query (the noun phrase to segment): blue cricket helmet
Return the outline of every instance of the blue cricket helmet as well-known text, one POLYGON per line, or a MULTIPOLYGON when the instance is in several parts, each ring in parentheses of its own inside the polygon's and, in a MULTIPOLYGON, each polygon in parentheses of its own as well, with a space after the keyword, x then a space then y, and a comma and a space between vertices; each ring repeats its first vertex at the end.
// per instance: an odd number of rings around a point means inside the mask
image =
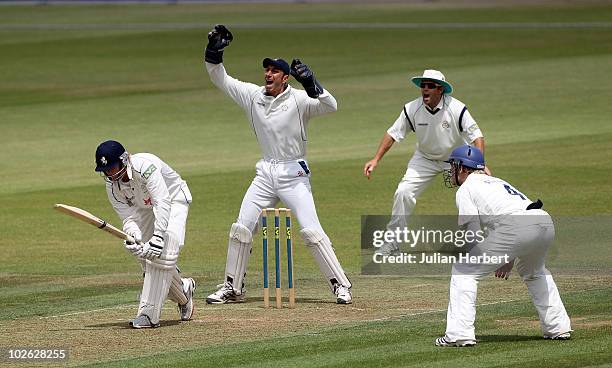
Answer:
POLYGON ((125 149, 119 142, 112 140, 107 140, 99 145, 96 150, 95 156, 96 164, 95 172, 104 172, 108 171, 112 168, 119 164, 125 164, 125 158, 127 157, 127 153, 125 149))
POLYGON ((465 167, 474 169, 479 170, 483 170, 485 167, 485 163, 484 156, 481 150, 475 147, 469 145, 465 145, 459 147, 452 151, 447 162, 452 164, 454 163, 459 164, 465 167))

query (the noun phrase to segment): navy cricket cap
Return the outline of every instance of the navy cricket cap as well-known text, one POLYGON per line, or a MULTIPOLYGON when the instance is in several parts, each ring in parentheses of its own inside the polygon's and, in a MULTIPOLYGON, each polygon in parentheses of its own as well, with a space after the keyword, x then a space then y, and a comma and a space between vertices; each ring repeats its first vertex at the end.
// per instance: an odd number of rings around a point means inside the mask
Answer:
POLYGON ((266 68, 269 66, 273 66, 283 71, 286 75, 290 75, 290 68, 288 63, 284 60, 279 58, 277 59, 276 59, 267 58, 263 59, 263 67, 266 68))
POLYGON ((95 172, 104 172, 109 170, 116 165, 122 162, 122 156, 126 151, 124 147, 118 142, 113 140, 107 140, 99 145, 96 150, 95 159, 96 157, 96 165, 95 172))

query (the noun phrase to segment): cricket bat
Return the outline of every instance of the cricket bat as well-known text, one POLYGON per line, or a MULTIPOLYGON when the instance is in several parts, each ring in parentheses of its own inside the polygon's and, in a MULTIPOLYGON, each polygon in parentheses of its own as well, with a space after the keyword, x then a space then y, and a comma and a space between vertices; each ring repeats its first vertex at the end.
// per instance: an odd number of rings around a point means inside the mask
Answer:
POLYGON ((111 234, 118 238, 125 240, 129 242, 135 243, 135 240, 129 235, 103 220, 88 212, 80 208, 63 204, 55 204, 54 207, 58 211, 73 217, 90 224, 111 234))

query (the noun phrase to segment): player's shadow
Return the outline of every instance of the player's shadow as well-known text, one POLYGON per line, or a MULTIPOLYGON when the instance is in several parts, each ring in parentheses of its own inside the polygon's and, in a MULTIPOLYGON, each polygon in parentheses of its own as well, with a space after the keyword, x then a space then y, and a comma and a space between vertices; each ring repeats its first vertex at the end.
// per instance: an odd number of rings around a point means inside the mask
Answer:
MULTIPOLYGON (((296 304, 336 304, 335 299, 320 299, 312 298, 296 297, 296 304)), ((247 303, 261 303, 263 307, 263 296, 258 298, 247 298, 247 303)), ((274 298, 270 298, 270 307, 274 307, 276 302, 274 298)), ((283 298, 283 306, 287 305, 288 301, 286 298, 283 298)))
POLYGON ((542 340, 543 338, 538 336, 534 336, 512 335, 478 335, 477 338, 478 342, 484 342, 482 343, 491 342, 516 342, 527 341, 542 340))
POLYGON ((336 304, 336 301, 332 299, 325 299, 305 298, 296 298, 296 303, 315 304, 336 304))
MULTIPOLYGON (((112 322, 96 324, 88 325, 84 327, 91 328, 96 328, 100 329, 105 328, 112 328, 133 329, 130 326, 128 321, 120 321, 116 322, 112 322)), ((162 320, 160 323, 160 327, 169 326, 173 326, 177 325, 182 322, 178 320, 162 320)))

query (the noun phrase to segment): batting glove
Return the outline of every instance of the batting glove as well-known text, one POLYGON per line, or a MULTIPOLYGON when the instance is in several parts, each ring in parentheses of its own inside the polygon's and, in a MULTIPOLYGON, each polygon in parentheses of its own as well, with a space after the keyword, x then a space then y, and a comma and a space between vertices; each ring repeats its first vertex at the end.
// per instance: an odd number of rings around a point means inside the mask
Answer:
POLYGON ((233 39, 232 33, 223 25, 215 25, 213 29, 208 33, 208 44, 205 51, 205 61, 214 64, 219 64, 223 62, 223 52, 224 48, 228 46, 233 39))
POLYGON ((124 241, 124 246, 126 250, 136 257, 141 257, 143 251, 142 246, 141 244, 132 242, 124 241))
POLYGON ((142 244, 142 234, 138 231, 139 232, 134 231, 130 232, 131 231, 127 231, 127 235, 128 235, 133 239, 136 244, 142 244))
POLYGON ((323 88, 319 82, 317 81, 312 72, 307 65, 302 63, 299 59, 293 59, 290 69, 291 75, 303 86, 309 97, 314 98, 318 98, 323 92, 323 88))
POLYGON ((152 259, 160 257, 163 251, 164 247, 164 241, 162 235, 155 234, 147 243, 142 246, 142 258, 152 260, 152 259))

